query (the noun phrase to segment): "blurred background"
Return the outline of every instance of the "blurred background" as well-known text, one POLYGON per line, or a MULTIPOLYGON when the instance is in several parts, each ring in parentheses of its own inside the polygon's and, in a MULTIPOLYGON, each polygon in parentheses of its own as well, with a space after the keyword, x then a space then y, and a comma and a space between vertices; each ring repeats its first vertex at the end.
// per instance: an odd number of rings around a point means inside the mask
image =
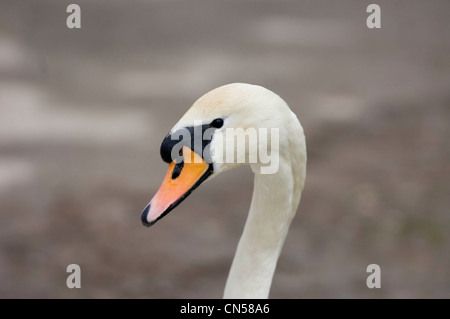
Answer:
POLYGON ((276 298, 387 298, 450 297, 450 147, 450 42, 449 1, 357 1, 236 1, 196 1, 139 0, 117 1, 1 0, 0 13, 0 297, 45 298, 184 298, 221 297, 232 258, 247 216, 253 185, 252 172, 247 166, 224 174, 197 189, 184 203, 149 230, 141 225, 140 214, 164 178, 167 166, 160 158, 159 147, 163 137, 196 99, 213 88, 231 82, 247 82, 265 86, 283 97, 300 119, 307 135, 308 163, 306 187, 277 268, 270 297, 276 298), (382 289, 366 288, 366 266, 379 263, 382 273, 382 289), (72 1, 81 6, 81 29, 66 28, 66 8, 72 1), (381 29, 366 28, 366 6, 374 2, 381 6, 381 29), (81 289, 66 288, 66 266, 73 263, 81 265, 81 289))

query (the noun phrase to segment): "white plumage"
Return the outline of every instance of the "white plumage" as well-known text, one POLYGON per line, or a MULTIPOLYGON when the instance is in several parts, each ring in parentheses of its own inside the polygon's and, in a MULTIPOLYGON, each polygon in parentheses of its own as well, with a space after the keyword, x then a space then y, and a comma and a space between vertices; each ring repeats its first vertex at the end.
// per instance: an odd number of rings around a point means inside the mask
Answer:
MULTIPOLYGON (((210 122, 216 118, 225 118, 224 125, 219 131, 223 132, 228 128, 256 128, 279 128, 279 146, 275 149, 268 143, 269 152, 279 152, 279 168, 276 173, 267 175, 261 174, 260 169, 263 164, 259 162, 249 164, 255 174, 253 195, 249 214, 228 277, 223 298, 268 298, 275 268, 291 223, 299 203, 306 175, 306 147, 303 129, 296 116, 278 95, 260 86, 240 83, 234 83, 214 89, 197 100, 170 132, 174 132, 181 128, 194 125, 194 121, 210 122)), ((214 137, 211 142, 211 151, 214 168, 213 176, 240 165, 239 163, 219 163, 217 154, 226 154, 226 144, 214 137)), ((248 147, 245 151, 248 156, 250 151, 248 147)))

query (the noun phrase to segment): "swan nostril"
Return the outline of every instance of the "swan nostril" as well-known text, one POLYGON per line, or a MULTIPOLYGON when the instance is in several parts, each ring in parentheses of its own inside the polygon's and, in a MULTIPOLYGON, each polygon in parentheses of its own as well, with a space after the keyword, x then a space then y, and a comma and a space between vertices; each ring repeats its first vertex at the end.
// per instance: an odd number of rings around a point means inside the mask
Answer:
POLYGON ((180 175, 182 170, 184 166, 184 161, 181 162, 176 164, 174 169, 172 173, 172 180, 176 179, 180 175))

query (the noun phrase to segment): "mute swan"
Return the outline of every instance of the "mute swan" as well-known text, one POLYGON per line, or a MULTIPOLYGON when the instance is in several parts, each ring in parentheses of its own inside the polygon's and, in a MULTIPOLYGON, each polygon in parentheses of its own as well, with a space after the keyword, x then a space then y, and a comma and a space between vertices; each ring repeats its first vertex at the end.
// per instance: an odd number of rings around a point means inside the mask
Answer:
POLYGON ((162 159, 170 164, 167 174, 159 190, 144 210, 141 217, 143 224, 148 227, 152 225, 173 209, 204 181, 208 180, 222 172, 244 164, 234 161, 223 161, 227 152, 240 151, 245 147, 246 162, 255 174, 253 195, 249 213, 228 277, 223 298, 268 298, 273 276, 291 221, 295 214, 299 203, 306 175, 306 145, 302 126, 287 104, 276 94, 260 86, 241 83, 233 83, 216 88, 199 98, 172 129, 163 141, 160 150, 162 159), (262 137, 252 149, 250 139, 245 145, 239 144, 229 150, 230 139, 223 138, 226 130, 230 128, 279 129, 279 143, 270 143, 262 137), (247 160, 262 147, 266 147, 271 154, 277 156, 279 160, 277 170, 271 174, 263 174, 262 169, 266 164, 259 160, 251 162, 247 160), (205 133, 209 128, 213 137, 208 140, 203 137, 199 144, 186 144, 192 137, 180 137, 179 131, 205 133), (174 155, 179 153, 181 160, 173 161, 174 155))

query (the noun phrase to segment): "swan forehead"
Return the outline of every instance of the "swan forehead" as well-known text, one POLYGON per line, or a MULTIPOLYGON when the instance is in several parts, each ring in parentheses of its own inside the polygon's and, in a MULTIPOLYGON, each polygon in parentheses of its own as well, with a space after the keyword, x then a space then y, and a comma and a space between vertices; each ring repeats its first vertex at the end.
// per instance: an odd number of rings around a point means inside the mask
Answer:
POLYGON ((268 95, 276 96, 274 93, 260 86, 242 83, 234 83, 219 87, 210 91, 199 98, 191 107, 173 128, 172 132, 184 127, 200 125, 209 123, 217 118, 225 118, 233 114, 245 114, 245 111, 252 112, 256 106, 262 107, 262 103, 267 100, 268 95))

